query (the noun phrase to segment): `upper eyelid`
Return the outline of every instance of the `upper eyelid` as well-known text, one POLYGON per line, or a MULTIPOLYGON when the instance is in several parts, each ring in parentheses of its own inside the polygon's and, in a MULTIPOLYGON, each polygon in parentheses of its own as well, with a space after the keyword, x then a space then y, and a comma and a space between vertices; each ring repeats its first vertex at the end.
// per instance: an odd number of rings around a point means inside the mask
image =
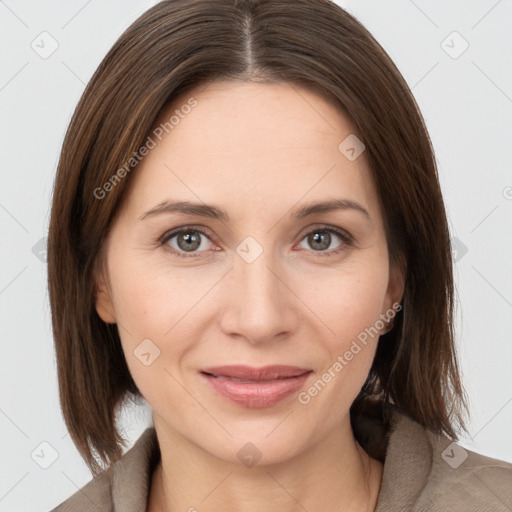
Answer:
MULTIPOLYGON (((208 234, 212 231, 204 226, 186 225, 185 226, 174 228, 164 233, 159 239, 162 244, 166 243, 176 236, 185 231, 197 231, 209 238, 211 242, 215 243, 215 237, 208 234)), ((299 241, 302 241, 307 235, 316 230, 320 231, 324 230, 333 233, 339 237, 345 242, 344 235, 351 241, 355 241, 353 235, 345 229, 327 224, 323 224, 316 224, 307 228, 307 231, 304 231, 299 241)))
POLYGON ((183 232, 188 231, 197 231, 206 236, 210 239, 209 230, 207 228, 199 226, 187 226, 182 227, 174 228, 165 232, 158 240, 163 243, 173 238, 183 232))

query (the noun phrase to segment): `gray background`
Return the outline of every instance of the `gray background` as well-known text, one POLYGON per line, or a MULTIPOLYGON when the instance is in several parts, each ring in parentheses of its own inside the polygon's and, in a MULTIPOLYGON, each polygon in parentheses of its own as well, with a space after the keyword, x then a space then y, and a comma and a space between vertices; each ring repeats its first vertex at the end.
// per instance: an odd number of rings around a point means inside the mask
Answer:
MULTIPOLYGON (((56 372, 47 293, 44 249, 52 185, 63 135, 78 99, 96 67, 123 30, 156 1, 133 0, 102 2, 95 0, 40 1, 0 0, 0 105, 1 153, 0 224, 2 231, 0 258, 1 371, 0 402, 0 511, 48 511, 92 478, 67 434, 59 408, 56 372)), ((387 50, 410 85, 424 115, 435 147, 453 240, 458 304, 456 331, 463 376, 471 402, 470 436, 462 441, 464 447, 512 462, 512 388, 511 384, 512 262, 512 188, 511 155, 512 131, 511 0, 460 1, 360 0, 343 2, 387 50)), ((121 422, 132 443, 150 422, 149 407, 127 410, 121 422)))

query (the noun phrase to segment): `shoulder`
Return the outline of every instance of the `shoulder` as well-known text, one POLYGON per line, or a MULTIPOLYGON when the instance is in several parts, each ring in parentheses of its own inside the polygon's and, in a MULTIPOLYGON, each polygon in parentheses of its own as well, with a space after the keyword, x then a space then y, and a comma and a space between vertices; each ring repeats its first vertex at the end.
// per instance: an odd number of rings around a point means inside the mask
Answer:
POLYGON ((449 510, 453 512, 504 512, 512 510, 512 464, 485 456, 465 448, 445 436, 432 433, 402 412, 394 412, 393 426, 389 434, 378 506, 376 512, 400 511, 427 512, 436 512, 449 510))
POLYGON ((429 439, 432 452, 432 464, 424 491, 418 500, 418 510, 437 510, 434 505, 440 501, 451 510, 478 511, 494 512, 512 510, 512 464, 471 451, 445 437, 426 432, 424 433, 429 439))
POLYGON ((110 512, 112 509, 111 487, 112 489, 112 473, 113 466, 102 472, 77 491, 62 503, 50 512, 80 512, 88 510, 94 510, 98 509, 110 512))
POLYGON ((50 512, 83 512, 93 510, 100 510, 104 512, 110 512, 126 510, 145 512, 150 486, 151 473, 159 457, 159 449, 154 426, 146 429, 131 448, 118 460, 109 467, 97 475, 84 486, 50 512))

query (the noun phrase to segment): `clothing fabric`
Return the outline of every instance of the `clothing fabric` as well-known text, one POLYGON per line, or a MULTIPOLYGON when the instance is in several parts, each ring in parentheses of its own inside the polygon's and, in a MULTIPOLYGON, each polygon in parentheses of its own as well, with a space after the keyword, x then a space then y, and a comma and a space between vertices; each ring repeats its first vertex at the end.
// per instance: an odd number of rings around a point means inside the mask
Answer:
MULTIPOLYGON (((512 464, 467 450, 448 438, 431 432, 402 412, 394 410, 389 431, 378 443, 386 443, 382 448, 385 455, 383 473, 376 512, 512 512, 512 464)), ((161 457, 155 427, 148 427, 132 447, 117 461, 50 512, 83 512, 88 511, 111 512, 146 512, 149 496, 152 474, 161 457)))

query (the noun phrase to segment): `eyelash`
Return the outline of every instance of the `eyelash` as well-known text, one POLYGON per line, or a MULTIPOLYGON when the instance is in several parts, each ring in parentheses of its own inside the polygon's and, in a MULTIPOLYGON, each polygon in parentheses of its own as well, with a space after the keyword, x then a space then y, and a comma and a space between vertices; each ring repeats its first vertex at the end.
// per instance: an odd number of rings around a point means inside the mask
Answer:
MULTIPOLYGON (((316 232, 327 233, 332 233, 338 236, 344 243, 337 249, 326 251, 312 251, 316 257, 324 257, 335 256, 346 250, 348 246, 352 245, 354 241, 353 237, 346 232, 337 228, 330 226, 321 226, 313 229, 304 235, 300 241, 304 240, 309 235, 316 232)), ((194 253, 186 253, 177 251, 173 248, 166 244, 174 237, 184 232, 198 232, 204 235, 205 237, 210 238, 204 228, 192 226, 184 226, 163 234, 158 240, 159 245, 164 246, 165 249, 174 255, 184 258, 192 258, 201 256, 202 251, 194 253)))

